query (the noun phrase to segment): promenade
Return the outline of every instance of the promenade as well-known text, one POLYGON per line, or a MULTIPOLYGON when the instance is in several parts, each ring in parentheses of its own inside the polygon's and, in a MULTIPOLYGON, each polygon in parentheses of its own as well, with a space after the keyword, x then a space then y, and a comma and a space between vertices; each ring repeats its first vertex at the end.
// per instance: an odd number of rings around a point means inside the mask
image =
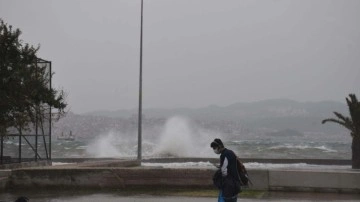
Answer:
MULTIPOLYGON (((217 201, 215 196, 210 197, 168 196, 164 196, 148 195, 142 194, 131 196, 125 196, 114 193, 109 195, 109 193, 105 194, 97 193, 99 194, 91 194, 79 195, 72 193, 63 193, 50 193, 46 194, 42 193, 38 194, 34 193, 31 194, 27 193, 26 195, 31 201, 42 202, 112 202, 185 202, 202 202, 217 201)), ((345 194, 323 193, 298 193, 276 192, 268 192, 259 198, 245 198, 240 195, 238 199, 239 202, 263 202, 267 201, 288 202, 308 202, 317 201, 340 202, 340 201, 351 202, 360 201, 360 195, 352 194, 345 194)), ((19 196, 22 194, 0 194, 0 202, 12 202, 19 196)))
MULTIPOLYGON (((159 202, 166 201, 170 202, 185 201, 189 202, 216 201, 217 190, 213 187, 211 177, 216 168, 167 168, 160 166, 151 167, 147 166, 140 166, 140 162, 132 160, 113 160, 89 161, 55 166, 43 165, 0 170, 2 190, 0 194, 0 201, 12 201, 19 196, 26 196, 34 201, 68 201, 73 202, 92 201, 147 202, 159 202)), ((240 194, 239 201, 339 201, 360 201, 360 170, 344 169, 303 169, 276 168, 272 169, 248 169, 254 185, 240 194)))

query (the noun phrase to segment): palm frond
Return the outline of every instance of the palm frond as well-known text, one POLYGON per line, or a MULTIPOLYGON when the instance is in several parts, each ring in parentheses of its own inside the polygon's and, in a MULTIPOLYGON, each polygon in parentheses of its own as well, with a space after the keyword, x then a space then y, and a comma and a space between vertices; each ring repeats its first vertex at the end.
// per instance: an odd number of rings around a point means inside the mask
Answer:
POLYGON ((337 118, 344 121, 345 123, 347 119, 348 121, 349 118, 344 116, 344 115, 341 114, 337 112, 333 112, 337 118))
POLYGON ((345 125, 349 126, 346 128, 351 128, 352 131, 353 129, 354 131, 355 127, 351 118, 350 117, 346 117, 341 114, 337 112, 333 112, 337 118, 343 121, 345 125))
POLYGON ((322 122, 322 124, 325 124, 327 122, 333 122, 343 126, 349 130, 352 131, 352 127, 348 125, 347 124, 345 121, 342 121, 338 119, 328 118, 330 119, 324 119, 322 122))
POLYGON ((352 103, 359 103, 355 94, 349 94, 350 100, 351 98, 352 103))

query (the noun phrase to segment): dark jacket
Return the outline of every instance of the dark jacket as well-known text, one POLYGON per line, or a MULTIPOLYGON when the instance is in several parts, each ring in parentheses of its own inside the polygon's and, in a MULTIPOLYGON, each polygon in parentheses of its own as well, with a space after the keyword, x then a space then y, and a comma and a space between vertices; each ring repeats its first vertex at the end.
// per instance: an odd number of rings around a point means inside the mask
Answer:
POLYGON ((224 197, 228 197, 228 198, 232 197, 236 195, 241 191, 240 184, 240 179, 238 175, 236 164, 236 156, 233 151, 225 148, 221 153, 220 158, 220 170, 223 166, 226 158, 228 163, 226 168, 227 172, 227 176, 222 176, 222 184, 221 189, 224 197))
POLYGON ((224 148, 225 149, 221 152, 220 159, 220 167, 221 169, 224 163, 225 158, 226 158, 228 162, 227 169, 227 175, 229 175, 233 178, 238 181, 240 181, 239 178, 236 165, 236 157, 235 153, 231 150, 224 148))

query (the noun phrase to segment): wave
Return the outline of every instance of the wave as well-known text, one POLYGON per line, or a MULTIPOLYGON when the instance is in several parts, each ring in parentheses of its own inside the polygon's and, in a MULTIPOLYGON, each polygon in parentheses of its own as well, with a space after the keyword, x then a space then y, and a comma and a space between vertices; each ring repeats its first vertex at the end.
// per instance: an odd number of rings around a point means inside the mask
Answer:
POLYGON ((244 163, 244 164, 246 168, 257 169, 277 169, 281 168, 292 169, 309 169, 307 168, 316 169, 348 169, 352 167, 349 165, 344 166, 342 165, 319 165, 303 163, 291 163, 287 164, 283 163, 278 164, 272 163, 265 163, 251 162, 247 162, 249 163, 244 163))
POLYGON ((15 143, 9 140, 5 141, 2 143, 7 144, 11 144, 15 143))
POLYGON ((142 166, 151 167, 155 167, 172 168, 215 168, 215 166, 211 163, 208 161, 206 162, 192 162, 174 163, 148 163, 142 162, 141 164, 142 166))
POLYGON ((81 150, 87 149, 89 147, 87 145, 84 145, 76 147, 76 149, 81 150))
MULTIPOLYGON (((350 165, 342 166, 344 165, 319 165, 303 163, 287 163, 289 164, 281 163, 278 164, 274 163, 264 163, 252 162, 243 163, 247 169, 302 169, 310 169, 308 168, 315 169, 351 169, 350 165)), ((142 166, 149 167, 175 168, 215 168, 214 164, 213 164, 208 161, 209 162, 193 162, 171 163, 144 163, 146 162, 141 163, 142 166)))
POLYGON ((272 150, 282 150, 286 149, 286 150, 290 149, 301 150, 311 150, 315 149, 316 150, 320 150, 324 152, 329 152, 329 153, 333 152, 334 153, 338 152, 338 151, 334 149, 330 149, 330 148, 324 145, 318 146, 309 145, 305 145, 299 144, 301 145, 289 144, 285 144, 283 145, 279 145, 270 147, 269 149, 272 150))

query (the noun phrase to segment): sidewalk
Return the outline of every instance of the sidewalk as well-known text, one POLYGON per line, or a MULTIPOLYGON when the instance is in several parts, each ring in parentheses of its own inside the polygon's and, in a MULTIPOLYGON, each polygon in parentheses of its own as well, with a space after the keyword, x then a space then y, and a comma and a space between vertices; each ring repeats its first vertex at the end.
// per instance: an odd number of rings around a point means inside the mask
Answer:
MULTIPOLYGON (((66 202, 64 201, 73 202, 97 202, 101 201, 108 202, 211 202, 209 201, 217 202, 217 198, 207 198, 201 197, 203 198, 187 197, 153 197, 149 196, 127 197, 104 197, 99 196, 95 197, 88 198, 88 197, 79 198, 72 200, 64 199, 66 200, 55 200, 53 201, 62 202, 66 202)), ((240 198, 239 197, 238 202, 264 202, 268 201, 285 202, 300 202, 323 201, 327 201, 336 202, 341 201, 352 202, 359 201, 359 199, 349 200, 343 199, 345 200, 333 200, 305 199, 279 199, 275 198, 259 199, 244 199, 240 198)))
MULTIPOLYGON (((112 193, 113 194, 89 194, 83 195, 69 194, 71 195, 63 194, 38 194, 34 193, 33 195, 27 195, 30 201, 43 202, 111 202, 212 202, 210 201, 216 202, 217 201, 216 197, 193 197, 171 196, 160 196, 146 195, 128 196, 124 196, 112 193)), ((352 194, 345 194, 323 193, 302 193, 274 192, 268 192, 259 198, 242 198, 241 195, 238 199, 238 202, 263 202, 267 201, 294 202, 308 202, 315 201, 338 202, 342 201, 351 202, 360 201, 360 195, 352 194)), ((9 202, 15 201, 17 195, 4 193, 0 193, 0 202, 4 201, 9 202)))

